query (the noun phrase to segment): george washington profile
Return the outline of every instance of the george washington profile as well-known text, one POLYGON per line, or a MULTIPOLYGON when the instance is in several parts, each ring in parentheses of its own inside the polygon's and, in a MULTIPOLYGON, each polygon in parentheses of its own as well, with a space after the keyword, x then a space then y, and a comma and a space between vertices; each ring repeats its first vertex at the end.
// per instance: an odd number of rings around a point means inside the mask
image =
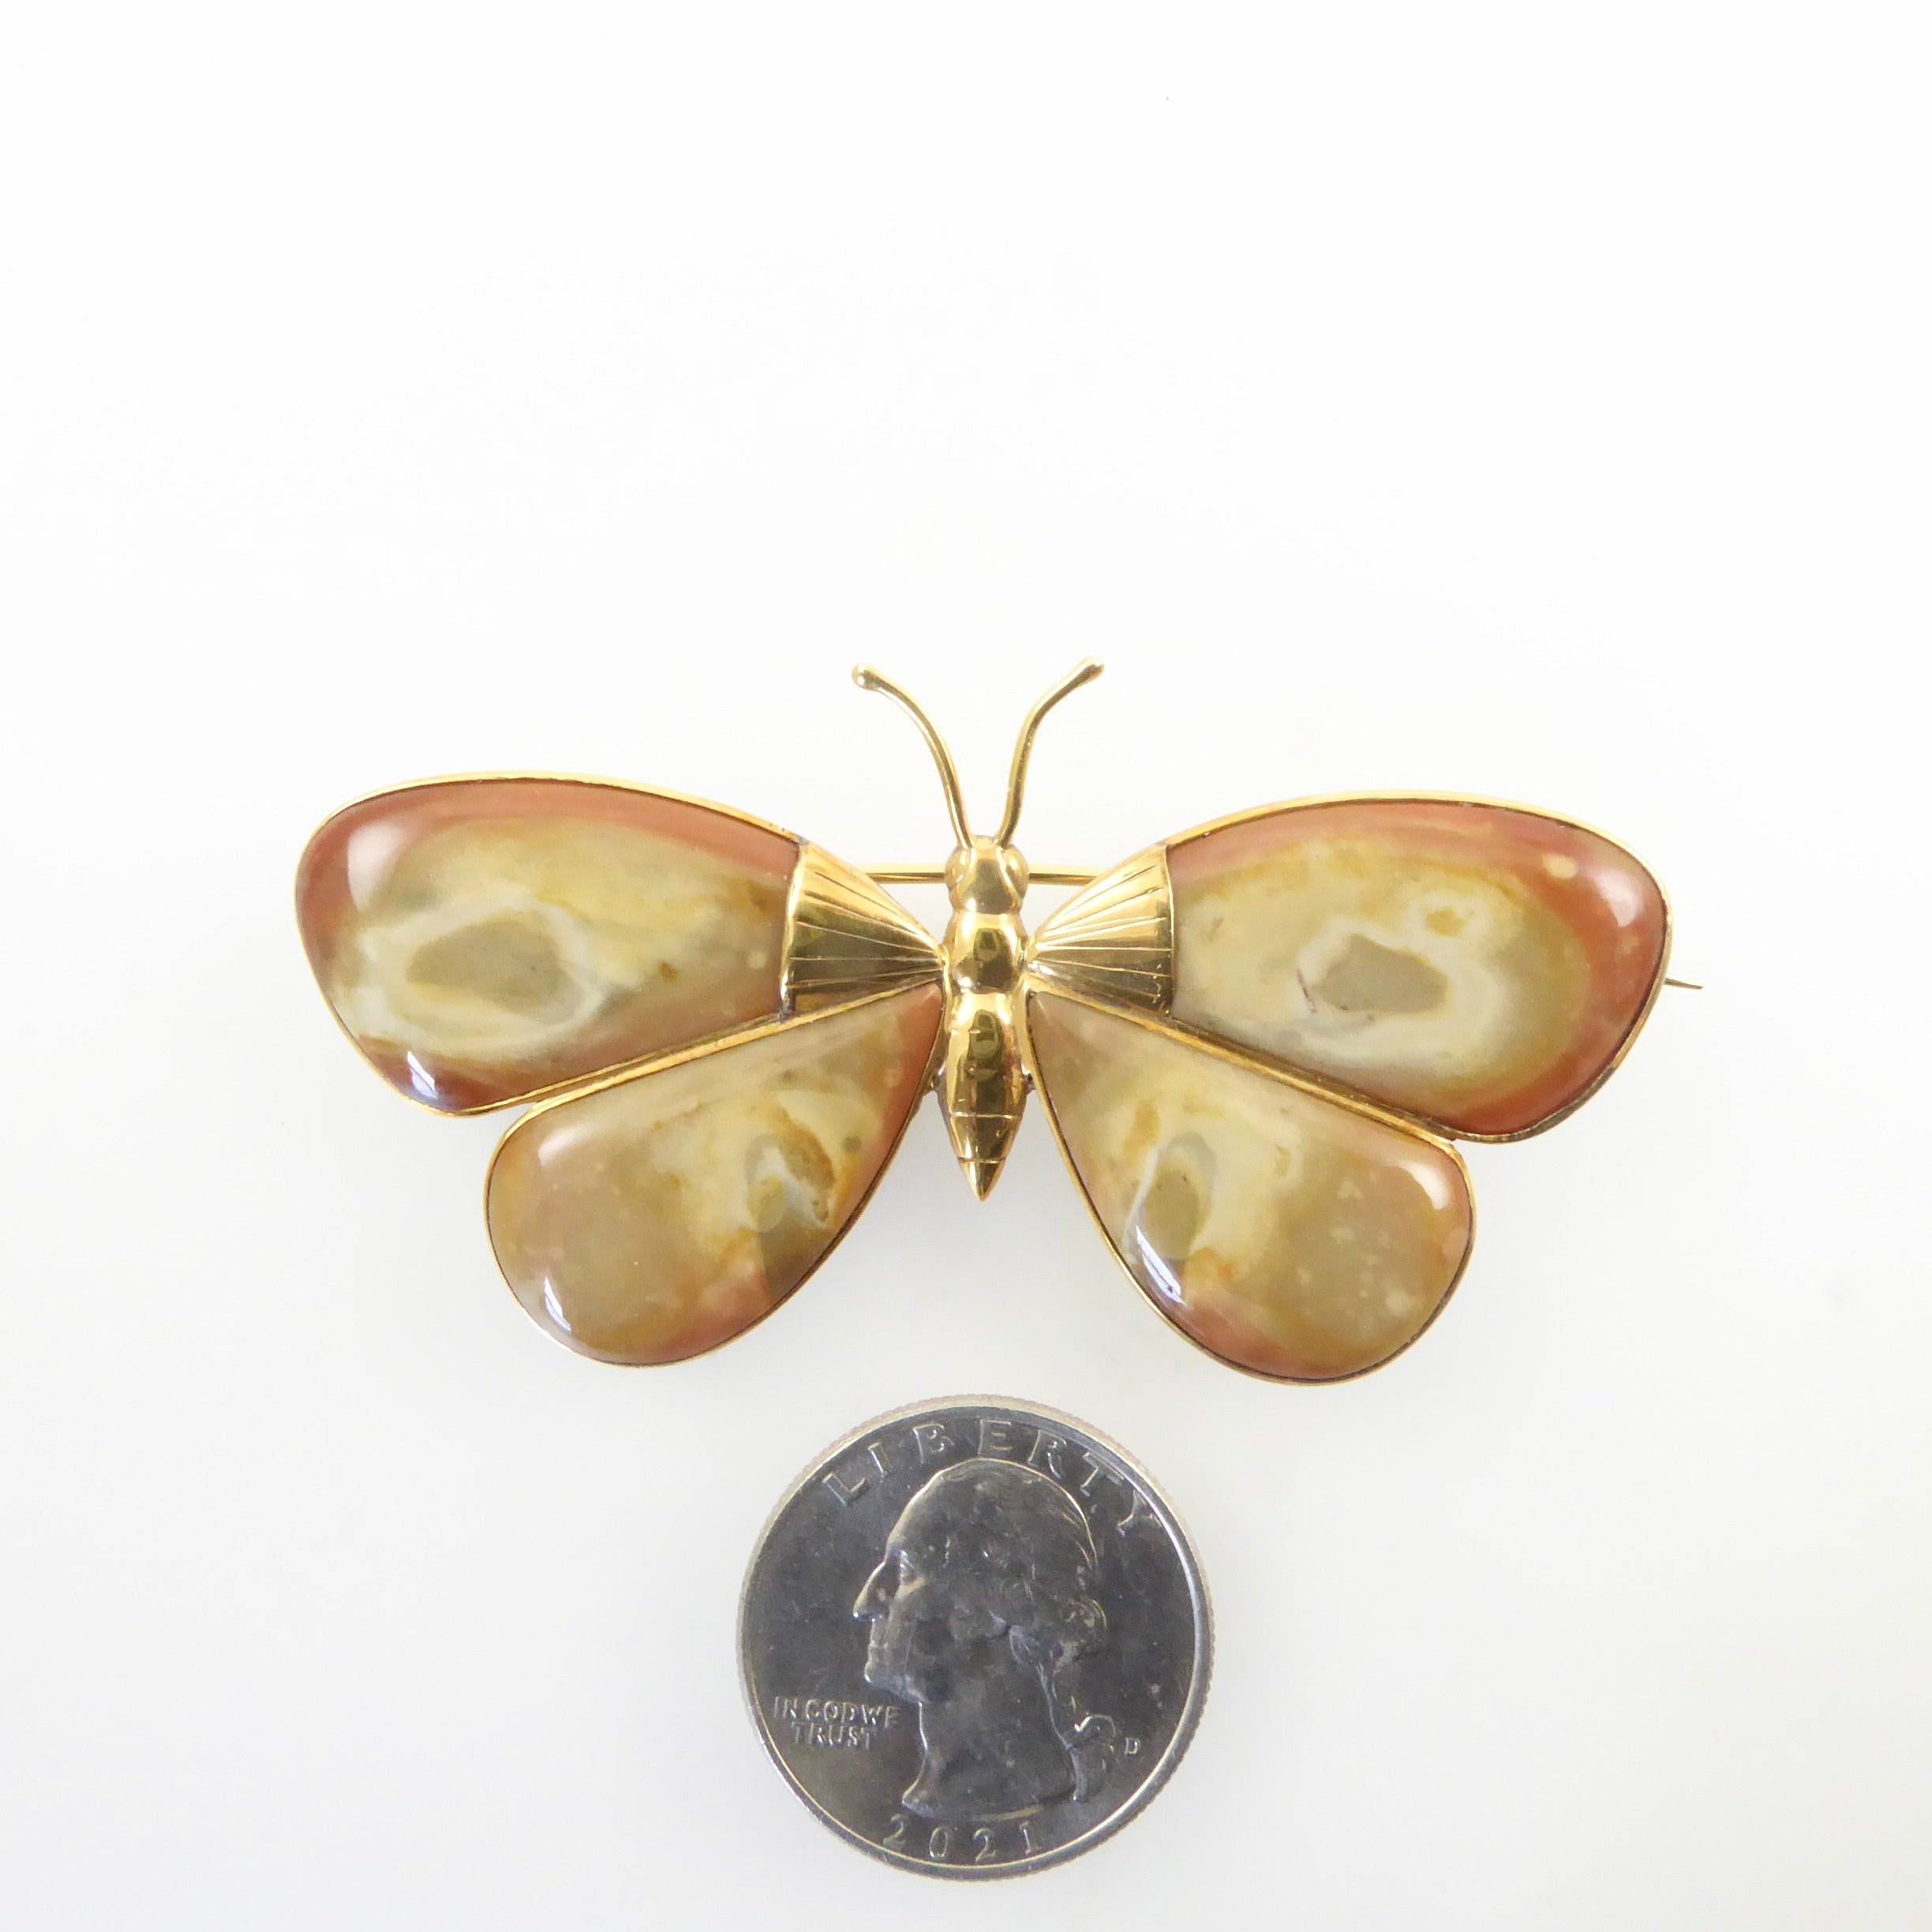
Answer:
POLYGON ((1074 1686, 1080 1661, 1105 1643, 1107 1618, 1095 1593, 1098 1563, 1092 1535, 1080 1506, 1057 1482, 1034 1467, 980 1457, 943 1469, 913 1496, 890 1532, 884 1557, 859 1593, 853 1613, 871 1623, 864 1674, 867 1683, 917 1705, 924 1757, 902 1801, 910 1812, 952 1822, 984 1823, 1028 1816, 1054 1801, 1091 1795, 1107 1774, 1118 1731, 1111 1717, 1082 1713, 1074 1686))

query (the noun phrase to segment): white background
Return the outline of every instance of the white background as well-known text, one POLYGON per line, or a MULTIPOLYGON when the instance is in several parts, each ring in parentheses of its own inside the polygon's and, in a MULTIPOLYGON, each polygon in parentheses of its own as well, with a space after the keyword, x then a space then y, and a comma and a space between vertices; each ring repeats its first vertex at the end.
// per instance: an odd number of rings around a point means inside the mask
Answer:
POLYGON ((1354 1928, 1920 1928, 1931 1915, 1932 1313, 1926 1260, 1925 672, 1932 357, 1925 15, 1910 6, 1191 9, 91 6, 16 6, 0 57, 0 564, 6 1118, 0 1129, 0 1923, 23 1929, 1253 1925, 1354 1928), (1684 975, 1604 1095, 1546 1138, 1472 1153, 1483 1224, 1470 1275, 1438 1329, 1386 1372, 1326 1391, 1247 1380, 1184 1346, 1139 1300, 1095 1235, 1037 1117, 989 1204, 974 1204, 927 1112, 851 1241, 783 1313, 716 1357, 657 1372, 599 1368, 543 1340, 498 1283, 479 1190, 496 1127, 412 1110, 358 1066, 307 981, 288 901, 302 839, 349 796, 426 773, 519 766, 614 774, 729 801, 874 863, 942 857, 945 826, 926 755, 901 718, 845 681, 869 657, 927 698, 989 818, 1023 707, 1088 651, 1110 665, 1043 733, 1022 844, 1037 864, 1099 864, 1224 811, 1313 791, 1446 787, 1545 803, 1626 839, 1673 891, 1684 975), (892 1404, 977 1388, 1050 1402, 1114 1434, 1154 1470, 1195 1530, 1219 1612, 1218 1681, 1192 1755, 1148 1814, 1091 1858, 987 1893, 877 1868, 816 1825, 763 1762, 735 1681, 734 1602, 751 1539, 781 1488, 835 1435, 892 1404))

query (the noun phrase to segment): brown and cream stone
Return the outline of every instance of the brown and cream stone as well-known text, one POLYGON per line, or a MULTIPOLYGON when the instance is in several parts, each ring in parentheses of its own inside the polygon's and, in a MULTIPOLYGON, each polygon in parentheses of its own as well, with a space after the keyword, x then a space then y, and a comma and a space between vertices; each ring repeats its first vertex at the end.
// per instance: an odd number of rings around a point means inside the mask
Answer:
POLYGON ((602 1361, 663 1364, 702 1353, 750 1326, 788 1296, 815 1267, 870 1193, 923 1090, 939 1024, 942 995, 930 984, 787 1024, 769 1033, 535 1109, 507 1134, 492 1168, 486 1201, 489 1232, 500 1267, 520 1302, 538 1324, 572 1347, 602 1361))
POLYGON ((799 850, 792 839, 717 809, 619 785, 555 778, 448 781, 401 789, 350 807, 327 822, 309 844, 298 878, 298 909, 303 938, 318 980, 349 1035, 379 1070, 401 1090, 446 1112, 490 1107, 777 1014, 788 886, 799 850))
POLYGON ((1547 1121, 1583 1096, 1613 1061, 1646 1010, 1664 970, 1668 923, 1662 893, 1646 870, 1608 839, 1522 809, 1440 800, 1369 800, 1291 807, 1173 842, 1168 850, 1175 943, 1174 1017, 1184 1023, 1467 1135, 1511 1136, 1547 1121))
POLYGON ((1301 1380, 1335 1380, 1375 1366, 1413 1340, 1434 1316, 1457 1280, 1472 1238, 1472 1211, 1465 1174, 1453 1151, 1418 1133, 1320 1096, 1264 1071, 1240 1066, 1140 1020, 1035 989, 1027 1003, 1032 1047, 1056 1131, 1114 1248, 1156 1307, 1183 1331, 1223 1359, 1269 1376, 1301 1380))

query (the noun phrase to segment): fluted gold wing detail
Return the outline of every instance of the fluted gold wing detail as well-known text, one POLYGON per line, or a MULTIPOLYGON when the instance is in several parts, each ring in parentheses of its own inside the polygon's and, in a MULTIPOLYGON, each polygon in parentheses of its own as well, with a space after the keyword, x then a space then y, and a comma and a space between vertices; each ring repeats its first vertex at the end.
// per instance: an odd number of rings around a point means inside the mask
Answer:
POLYGON ((1164 1013, 1172 1003, 1174 979, 1171 900, 1164 848, 1156 847, 1137 856, 1091 883, 1048 919, 1034 936, 1029 951, 1029 968, 1043 983, 1100 1001, 1164 1013))
POLYGON ((817 846, 804 844, 791 883, 782 957, 781 993, 785 1014, 803 1013, 888 990, 938 981, 944 973, 938 945, 925 928, 871 878, 817 846))

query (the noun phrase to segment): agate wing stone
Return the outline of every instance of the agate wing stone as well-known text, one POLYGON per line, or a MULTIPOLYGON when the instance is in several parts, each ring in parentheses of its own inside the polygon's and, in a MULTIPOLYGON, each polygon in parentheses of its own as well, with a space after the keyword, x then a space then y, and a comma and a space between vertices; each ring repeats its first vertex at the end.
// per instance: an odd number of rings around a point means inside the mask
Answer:
POLYGON ((1668 920, 1661 891, 1642 865, 1614 842, 1563 821, 1520 809, 1458 801, 1371 799, 1287 807, 1174 841, 1167 849, 1175 953, 1175 1019, 1465 1136, 1507 1138, 1550 1123, 1586 1096, 1613 1065, 1648 1009, 1664 973, 1668 920))
POLYGON ((942 993, 929 984, 822 1013, 537 1106, 507 1134, 492 1166, 486 1196, 489 1230, 500 1265, 519 1301, 541 1327, 578 1351, 608 1362, 660 1364, 697 1355, 748 1327, 796 1290, 834 1244, 878 1180, 927 1084, 939 1024, 942 993))
POLYGON ((1265 1376, 1308 1381, 1339 1379, 1376 1366, 1414 1340, 1436 1313, 1458 1279, 1472 1239, 1472 1210, 1465 1174, 1453 1150, 1420 1133, 1320 1095, 1287 1078, 1222 1057, 1140 1018, 1035 988, 1027 1002, 1031 1046, 1054 1130, 1103 1230, 1130 1274, 1163 1315, 1218 1357, 1265 1376))
POLYGON ((787 890, 799 848, 791 837, 721 810, 621 785, 545 777, 436 781, 384 794, 339 812, 311 840, 298 875, 298 910, 303 938, 319 983, 352 1040, 395 1087, 441 1110, 459 1113, 492 1107, 777 1014, 787 890))

